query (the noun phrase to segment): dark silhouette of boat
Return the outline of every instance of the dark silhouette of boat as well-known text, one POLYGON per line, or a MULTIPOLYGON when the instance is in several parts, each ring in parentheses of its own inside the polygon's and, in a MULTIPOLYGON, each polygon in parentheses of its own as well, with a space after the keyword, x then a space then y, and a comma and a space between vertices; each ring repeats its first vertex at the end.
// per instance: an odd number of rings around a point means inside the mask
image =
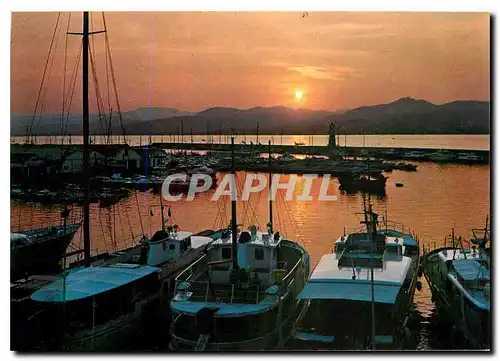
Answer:
POLYGON ((355 193, 359 191, 368 193, 379 194, 385 194, 386 183, 387 179, 381 172, 374 172, 372 173, 363 174, 357 173, 344 173, 338 176, 338 180, 340 185, 339 189, 347 193, 355 193))
POLYGON ((11 233, 11 282, 35 274, 39 274, 57 272, 61 271, 60 260, 65 254, 67 248, 81 224, 76 223, 72 224, 59 226, 51 226, 43 228, 34 229, 11 233))

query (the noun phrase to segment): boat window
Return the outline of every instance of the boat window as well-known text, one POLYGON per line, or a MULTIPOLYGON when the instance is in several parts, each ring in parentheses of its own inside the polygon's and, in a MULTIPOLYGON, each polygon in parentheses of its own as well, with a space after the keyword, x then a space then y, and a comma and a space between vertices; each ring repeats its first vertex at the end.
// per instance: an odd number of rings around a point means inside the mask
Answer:
POLYGON ((175 248, 175 244, 171 243, 169 246, 169 250, 173 251, 174 249, 175 251, 176 246, 175 248))
POLYGON ((406 246, 405 249, 405 255, 408 256, 417 255, 418 253, 418 247, 410 246, 406 246))
POLYGON ((232 254, 231 249, 230 247, 223 247, 221 251, 222 259, 228 259, 232 258, 232 254))
POLYGON ((263 260, 264 258, 264 250, 261 248, 256 248, 254 252, 254 256, 256 260, 263 260))

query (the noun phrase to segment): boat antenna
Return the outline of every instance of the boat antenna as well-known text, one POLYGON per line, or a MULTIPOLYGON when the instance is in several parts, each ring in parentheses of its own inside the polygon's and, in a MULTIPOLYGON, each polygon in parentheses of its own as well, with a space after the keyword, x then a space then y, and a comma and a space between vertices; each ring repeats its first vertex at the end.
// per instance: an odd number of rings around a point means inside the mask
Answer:
MULTIPOLYGON (((232 252, 233 270, 238 270, 237 253, 237 230, 236 207, 236 184, 231 184, 231 222, 232 244, 232 252)), ((231 137, 231 170, 232 182, 236 182, 235 168, 234 151, 234 141, 236 137, 234 134, 231 137)))
POLYGON ((271 160, 272 160, 271 153, 271 140, 269 140, 268 143, 269 156, 268 159, 268 164, 269 174, 268 172, 269 178, 269 225, 268 223, 269 234, 273 234, 273 204, 271 195, 272 189, 272 181, 271 160))
POLYGON ((375 220, 374 215, 372 211, 372 206, 369 199, 368 201, 368 205, 367 207, 366 197, 363 193, 363 203, 365 222, 367 229, 367 234, 368 238, 371 242, 371 251, 372 255, 370 258, 371 289, 371 321, 372 325, 371 336, 371 346, 374 351, 375 349, 375 307, 374 284, 374 269, 373 265, 374 249, 374 245, 376 233, 376 229, 374 224, 375 220), (370 219, 367 218, 370 217, 370 219))
POLYGON ((488 235, 488 219, 489 221, 488 217, 489 217, 487 214, 486 218, 486 222, 484 231, 484 235, 483 239, 484 239, 483 247, 485 248, 488 235))
MULTIPOLYGON (((452 236, 451 234, 452 242, 452 248, 455 248, 455 241, 454 232, 454 228, 452 228, 452 236)), ((455 257, 456 253, 454 249, 453 252, 453 256, 452 260, 455 260, 455 257)))
POLYGON ((374 280, 374 276, 373 257, 376 234, 375 218, 372 210, 372 206, 369 202, 370 226, 370 234, 374 236, 371 239, 371 248, 372 256, 370 259, 371 284, 371 298, 372 330, 372 349, 375 350, 375 311, 374 280))

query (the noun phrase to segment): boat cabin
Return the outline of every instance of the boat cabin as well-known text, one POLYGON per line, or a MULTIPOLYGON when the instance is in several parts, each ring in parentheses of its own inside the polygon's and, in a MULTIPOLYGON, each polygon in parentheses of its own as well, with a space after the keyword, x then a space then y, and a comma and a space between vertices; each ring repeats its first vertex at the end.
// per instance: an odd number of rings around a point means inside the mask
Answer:
MULTIPOLYGON (((362 325, 371 325, 371 309, 372 295, 371 268, 361 265, 355 257, 349 258, 350 265, 337 253, 324 255, 313 272, 307 284, 297 297, 304 306, 296 322, 294 333, 294 342, 315 347, 315 342, 322 342, 323 346, 329 344, 336 349, 360 349, 370 347, 371 328, 362 325)), ((395 242, 389 242, 381 258, 372 253, 373 260, 380 260, 378 267, 374 265, 373 280, 373 291, 376 326, 375 340, 377 344, 393 345, 398 332, 397 326, 409 303, 408 291, 409 287, 407 276, 411 269, 412 259, 401 255, 402 246, 395 242), (388 253, 400 254, 398 260, 387 257, 388 253)), ((345 255, 350 251, 343 238, 336 243, 336 248, 345 255)), ((365 248, 364 239, 358 234, 350 240, 357 241, 365 248)), ((383 238, 377 237, 380 243, 383 238)))
POLYGON ((149 295, 153 295, 159 291, 160 287, 158 276, 159 268, 144 265, 124 264, 120 263, 104 267, 90 267, 73 270, 67 276, 42 287, 31 295, 31 299, 44 310, 38 317, 42 320, 37 324, 50 323, 54 325, 48 334, 42 336, 50 342, 56 342, 66 335, 70 336, 78 332, 99 327, 120 316, 134 311, 140 301, 149 295))
MULTIPOLYGON (((167 231, 159 230, 150 238, 145 240, 145 249, 147 249, 147 259, 146 263, 150 266, 157 266, 178 258, 186 252, 192 249, 192 244, 191 239, 192 233, 184 231, 167 231)), ((141 254, 143 259, 145 252, 141 254)))
MULTIPOLYGON (((271 234, 259 232, 252 228, 251 232, 242 232, 238 234, 237 260, 239 269, 244 270, 251 275, 252 281, 256 281, 263 287, 267 287, 274 284, 281 271, 278 267, 278 248, 282 238, 278 233, 271 234)), ((220 239, 213 243, 213 247, 208 254, 209 258, 208 262, 215 263, 209 267, 209 275, 213 283, 230 283, 230 279, 232 267, 232 241, 231 232, 225 232, 220 239), (216 262, 227 260, 224 264, 216 262)))

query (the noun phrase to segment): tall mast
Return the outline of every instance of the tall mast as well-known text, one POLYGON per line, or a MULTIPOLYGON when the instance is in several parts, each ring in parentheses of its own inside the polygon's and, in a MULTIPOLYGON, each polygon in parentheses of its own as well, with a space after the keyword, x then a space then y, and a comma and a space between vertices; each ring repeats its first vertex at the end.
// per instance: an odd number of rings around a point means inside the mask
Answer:
POLYGON ((273 204, 271 196, 272 186, 272 182, 271 161, 271 140, 268 141, 269 151, 268 165, 269 171, 269 233, 273 233, 273 204))
POLYGON ((238 270, 237 253, 237 232, 236 209, 236 184, 234 184, 236 181, 234 159, 234 134, 231 138, 231 174, 234 182, 231 188, 231 211, 232 215, 231 218, 231 222, 232 230, 231 228, 232 236, 232 252, 233 270, 238 270))
POLYGON ((89 221, 90 217, 89 204, 89 178, 90 174, 89 165, 89 112, 88 79, 88 62, 89 40, 89 16, 88 12, 83 12, 83 19, 82 66, 82 97, 83 119, 83 189, 84 193, 83 210, 83 230, 84 252, 85 266, 90 266, 90 230, 89 221))

